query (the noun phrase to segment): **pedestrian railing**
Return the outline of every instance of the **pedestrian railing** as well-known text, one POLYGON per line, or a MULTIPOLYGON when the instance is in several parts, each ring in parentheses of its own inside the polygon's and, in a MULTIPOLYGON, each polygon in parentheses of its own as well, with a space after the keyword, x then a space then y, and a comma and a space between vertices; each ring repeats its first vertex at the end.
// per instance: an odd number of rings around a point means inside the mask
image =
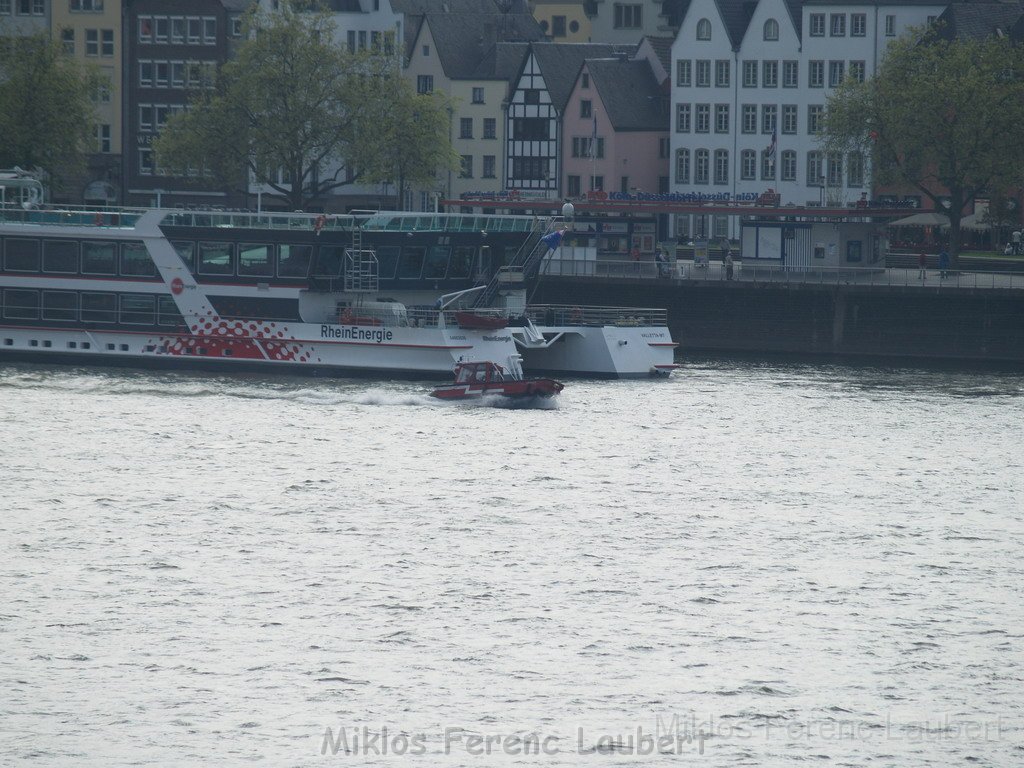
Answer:
POLYGON ((550 276, 613 279, 636 279, 679 283, 732 281, 740 283, 772 284, 859 285, 867 286, 918 287, 933 289, 995 289, 1024 290, 1024 272, 987 272, 928 269, 922 271, 916 268, 791 266, 774 264, 759 264, 752 260, 736 262, 731 279, 722 263, 699 264, 689 261, 679 261, 663 265, 651 261, 553 260, 544 265, 543 275, 550 276))

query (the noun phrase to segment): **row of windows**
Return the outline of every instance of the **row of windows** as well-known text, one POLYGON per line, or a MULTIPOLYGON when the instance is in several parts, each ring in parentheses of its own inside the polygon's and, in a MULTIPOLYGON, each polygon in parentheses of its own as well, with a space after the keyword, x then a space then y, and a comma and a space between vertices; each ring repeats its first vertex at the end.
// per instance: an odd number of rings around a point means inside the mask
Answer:
MULTIPOLYGON (((741 65, 741 83, 743 88, 775 88, 780 86, 784 88, 799 88, 799 61, 788 60, 780 62, 776 60, 742 60, 741 65)), ((680 60, 676 61, 676 87, 711 87, 713 81, 715 87, 728 88, 731 83, 731 61, 723 59, 715 60, 680 60), (712 69, 715 75, 712 81, 712 69)), ((847 75, 860 82, 864 81, 866 69, 865 60, 855 60, 848 63, 841 60, 828 61, 828 83, 830 87, 837 87, 847 75)), ((823 88, 825 84, 826 61, 822 60, 808 61, 808 87, 823 88)), ((581 113, 581 117, 589 117, 581 113)))
POLYGON ((102 276, 155 277, 157 273, 154 264, 142 243, 125 243, 61 240, 34 240, 18 238, 6 238, 3 242, 3 267, 6 272, 61 274, 67 275, 78 274, 102 276))
POLYGON ((138 42, 147 44, 206 45, 216 45, 217 21, 215 17, 158 16, 139 16, 138 21, 138 42))
MULTIPOLYGON (((830 37, 845 37, 847 33, 847 13, 833 13, 828 15, 828 32, 830 37)), ((849 36, 854 37, 866 37, 866 13, 851 13, 849 17, 849 36)), ((826 35, 826 13, 810 13, 808 34, 813 37, 826 35)))
POLYGON ((146 131, 161 130, 172 115, 185 111, 187 107, 182 104, 139 104, 139 130, 146 131))
MULTIPOLYGON (((2 241, 4 270, 8 272, 143 278, 157 277, 156 268, 142 243, 121 243, 92 241, 38 240, 8 238, 2 241)), ((173 241, 172 245, 192 274, 217 276, 307 278, 314 255, 314 246, 285 244, 173 241)), ((376 249, 380 279, 468 279, 476 253, 475 247, 418 247, 381 246, 376 249)), ((312 275, 323 277, 340 277, 345 263, 346 246, 319 246, 312 275)))
MULTIPOLYGON (((758 118, 759 105, 745 104, 741 106, 740 131, 745 134, 759 133, 770 135, 781 129, 782 134, 797 134, 799 123, 799 105, 781 105, 781 127, 779 105, 769 104, 760 104, 760 122, 758 118)), ((677 104, 675 132, 680 133, 710 133, 713 129, 715 133, 728 134, 731 128, 731 104, 677 104)), ((824 105, 808 105, 806 131, 808 135, 817 135, 823 129, 824 105)))
POLYGON ((45 0, 0 0, 0 15, 10 15, 15 12, 19 15, 26 16, 43 16, 46 12, 46 7, 45 0))
MULTIPOLYGON (((825 37, 827 28, 830 37, 846 37, 848 29, 850 37, 866 37, 867 18, 865 13, 849 13, 849 24, 847 24, 847 14, 841 13, 826 14, 822 13, 811 13, 809 17, 808 35, 812 37, 825 37)), ((779 23, 774 19, 769 19, 763 24, 762 35, 764 41, 779 41, 779 23)), ((696 25, 696 39, 700 41, 709 41, 712 37, 712 24, 707 18, 701 18, 696 25)), ((884 17, 885 36, 896 36, 896 15, 889 14, 884 17)), ((930 15, 927 20, 930 25, 936 18, 930 15)))
MULTIPOLYGON (((460 178, 474 178, 474 157, 471 155, 462 155, 460 158, 460 178)), ((481 178, 496 178, 496 155, 484 155, 481 178)))
MULTIPOLYGON (((369 49, 375 53, 393 54, 395 47, 395 31, 388 30, 383 32, 373 31, 369 32, 369 49)), ((347 47, 349 54, 367 50, 367 30, 347 30, 347 47)))
MULTIPOLYGON (((470 117, 462 117, 460 120, 460 133, 459 138, 464 139, 474 139, 473 126, 474 120, 470 117)), ((496 118, 483 118, 483 139, 496 139, 496 118)))
MULTIPOLYGON (((806 163, 807 186, 842 186, 844 179, 844 160, 846 168, 846 186, 854 188, 863 187, 865 165, 863 156, 858 153, 850 153, 844 157, 841 153, 824 153, 820 151, 807 152, 806 163)), ((676 153, 675 174, 675 184, 685 184, 695 184, 708 184, 725 185, 729 183, 730 167, 729 151, 724 149, 713 150, 701 149, 692 150, 692 168, 690 149, 678 149, 676 153)), ((785 181, 796 181, 798 173, 798 153, 789 149, 778 154, 772 146, 762 151, 747 149, 740 151, 738 173, 740 180, 785 181)))
POLYGON ((16 289, 4 289, 1 296, 3 318, 9 320, 44 320, 48 321, 138 325, 175 327, 183 324, 183 318, 170 295, 121 294, 102 292, 87 292, 16 289))
POLYGON ((209 88, 213 86, 217 65, 215 61, 158 61, 144 60, 139 62, 139 87, 172 88, 209 88))

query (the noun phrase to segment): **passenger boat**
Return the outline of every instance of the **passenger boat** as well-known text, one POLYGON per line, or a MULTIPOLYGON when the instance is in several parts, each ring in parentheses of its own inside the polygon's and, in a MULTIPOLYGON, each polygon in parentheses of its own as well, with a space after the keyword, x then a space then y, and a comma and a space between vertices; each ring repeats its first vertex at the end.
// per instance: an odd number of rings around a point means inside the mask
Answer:
POLYGON ((433 397, 446 400, 458 400, 494 396, 513 399, 534 398, 550 398, 560 393, 564 387, 562 383, 553 379, 534 377, 524 377, 521 371, 516 368, 506 369, 499 365, 489 361, 461 362, 456 365, 454 383, 439 386, 431 393, 433 397))
POLYGON ((146 209, 0 208, 0 358, 92 364, 119 364, 231 370, 247 369, 346 374, 364 372, 444 377, 456 363, 490 361, 510 371, 521 358, 524 370, 619 377, 671 371, 674 346, 663 310, 599 307, 528 306, 525 285, 548 250, 541 238, 554 222, 522 216, 373 212, 338 216, 146 209))

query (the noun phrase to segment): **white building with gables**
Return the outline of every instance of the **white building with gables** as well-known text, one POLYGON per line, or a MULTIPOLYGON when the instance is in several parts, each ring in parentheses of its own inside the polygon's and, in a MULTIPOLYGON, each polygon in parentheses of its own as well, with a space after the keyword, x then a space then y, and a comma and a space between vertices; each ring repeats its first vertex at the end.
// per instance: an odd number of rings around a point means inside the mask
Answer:
MULTIPOLYGON (((888 44, 912 26, 924 25, 942 13, 946 5, 930 1, 855 3, 832 0, 756 0, 691 0, 672 48, 671 189, 695 200, 736 201, 753 199, 769 189, 781 195, 781 202, 802 205, 849 204, 870 191, 870 170, 861 154, 825 154, 817 136, 828 94, 846 77, 871 78, 888 44)), ((738 223, 726 217, 676 216, 675 234, 681 238, 738 236, 738 223)))

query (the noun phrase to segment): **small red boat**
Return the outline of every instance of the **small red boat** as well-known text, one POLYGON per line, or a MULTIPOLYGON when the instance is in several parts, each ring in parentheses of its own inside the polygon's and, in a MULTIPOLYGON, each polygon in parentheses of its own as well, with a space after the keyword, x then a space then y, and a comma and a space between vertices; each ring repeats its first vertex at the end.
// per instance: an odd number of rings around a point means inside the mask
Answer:
POLYGON ((457 363, 455 370, 455 382, 437 387, 430 395, 447 400, 464 399, 495 395, 510 398, 528 398, 532 397, 549 398, 561 392, 564 386, 560 381, 544 378, 525 378, 515 375, 493 362, 475 362, 457 363))

